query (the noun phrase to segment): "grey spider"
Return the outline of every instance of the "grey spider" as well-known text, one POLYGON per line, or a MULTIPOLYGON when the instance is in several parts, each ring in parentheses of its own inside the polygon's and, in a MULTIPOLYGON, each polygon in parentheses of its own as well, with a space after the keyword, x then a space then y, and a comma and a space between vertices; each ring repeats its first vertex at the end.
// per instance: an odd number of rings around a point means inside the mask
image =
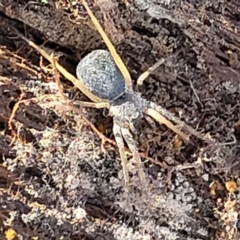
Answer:
POLYGON ((127 144, 139 169, 138 174, 144 189, 147 190, 146 180, 140 156, 131 132, 134 132, 134 127, 133 123, 145 115, 151 116, 151 110, 156 111, 179 125, 179 127, 184 127, 190 133, 200 138, 205 140, 205 137, 177 118, 165 109, 150 101, 148 101, 141 97, 140 93, 134 91, 126 85, 124 78, 122 74, 116 65, 110 53, 105 50, 94 50, 82 59, 77 66, 76 71, 76 75, 91 92, 97 96, 110 102, 109 114, 113 117, 113 131, 120 155, 122 164, 126 191, 128 191, 129 181, 129 177, 127 167, 127 162, 124 147, 124 139, 127 144))

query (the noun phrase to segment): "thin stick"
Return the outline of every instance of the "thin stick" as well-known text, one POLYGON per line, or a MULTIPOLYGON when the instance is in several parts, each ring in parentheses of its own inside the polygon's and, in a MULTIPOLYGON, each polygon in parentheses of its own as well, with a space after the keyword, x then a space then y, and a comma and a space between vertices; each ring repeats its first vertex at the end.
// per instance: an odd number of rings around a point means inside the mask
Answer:
POLYGON ((126 85, 130 88, 132 88, 132 84, 131 77, 127 68, 121 58, 116 51, 113 45, 109 39, 98 21, 90 9, 85 1, 86 0, 82 0, 82 4, 83 4, 87 12, 96 28, 99 33, 106 44, 111 54, 114 59, 116 64, 123 75, 124 78, 126 82, 126 85))

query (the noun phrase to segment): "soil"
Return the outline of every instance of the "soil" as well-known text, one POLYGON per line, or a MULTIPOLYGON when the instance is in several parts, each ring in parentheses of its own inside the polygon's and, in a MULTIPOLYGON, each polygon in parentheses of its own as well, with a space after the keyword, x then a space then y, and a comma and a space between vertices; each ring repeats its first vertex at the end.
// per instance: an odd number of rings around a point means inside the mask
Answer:
POLYGON ((0 185, 0 239, 168 239, 208 240, 213 239, 239 239, 239 199, 240 169, 239 160, 240 116, 240 1, 170 1, 134 0, 130 1, 106 0, 88 1, 89 5, 127 66, 132 77, 134 89, 142 93, 143 97, 165 107, 189 125, 218 142, 218 146, 212 146, 192 137, 190 143, 184 143, 165 126, 142 119, 134 136, 143 159, 151 198, 146 202, 142 193, 136 167, 130 156, 128 166, 131 177, 131 184, 128 195, 124 190, 123 175, 117 147, 112 132, 112 120, 104 110, 76 107, 69 104, 69 100, 89 100, 77 90, 31 47, 15 34, 13 27, 47 52, 58 56, 58 62, 73 75, 79 60, 94 49, 107 49, 105 44, 91 22, 80 1, 61 0, 48 2, 20 0, 16 1, 2 0, 0 4, 0 185), (177 57, 160 66, 140 87, 136 85, 137 78, 158 60, 180 50, 177 57), (107 137, 103 152, 101 145, 101 133, 107 137))

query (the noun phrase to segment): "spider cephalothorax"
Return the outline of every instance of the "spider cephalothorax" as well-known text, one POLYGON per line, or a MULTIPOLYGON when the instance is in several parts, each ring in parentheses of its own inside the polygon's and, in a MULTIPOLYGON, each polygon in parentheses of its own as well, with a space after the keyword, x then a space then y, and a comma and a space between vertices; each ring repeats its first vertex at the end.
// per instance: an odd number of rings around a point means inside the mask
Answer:
POLYGON ((125 93, 120 97, 111 103, 109 111, 110 115, 114 117, 115 122, 117 121, 120 126, 126 127, 126 125, 132 125, 134 121, 138 120, 139 118, 143 117, 143 114, 144 110, 147 106, 147 102, 146 100, 142 98, 140 94, 129 89, 126 89, 125 93))

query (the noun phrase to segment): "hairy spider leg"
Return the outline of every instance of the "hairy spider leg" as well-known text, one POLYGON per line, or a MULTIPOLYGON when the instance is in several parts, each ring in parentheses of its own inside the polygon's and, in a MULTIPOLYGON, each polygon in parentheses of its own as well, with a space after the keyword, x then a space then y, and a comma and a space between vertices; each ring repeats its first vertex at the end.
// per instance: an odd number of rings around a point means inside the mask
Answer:
POLYGON ((73 103, 75 105, 80 105, 82 107, 95 108, 97 109, 108 108, 110 107, 110 103, 108 102, 97 102, 99 103, 88 102, 75 100, 73 103))
POLYGON ((137 80, 137 84, 140 85, 142 85, 144 80, 149 77, 149 75, 153 72, 161 65, 166 61, 166 58, 162 58, 164 59, 161 59, 152 66, 147 69, 146 71, 141 74, 137 80))
POLYGON ((143 172, 144 167, 142 163, 141 158, 139 154, 138 150, 136 146, 136 144, 129 130, 130 129, 125 128, 121 128, 122 135, 126 142, 129 148, 133 155, 133 159, 134 159, 137 165, 138 169, 138 174, 145 193, 146 193, 148 199, 149 197, 149 192, 147 186, 147 182, 144 171, 143 172))
POLYGON ((121 128, 118 124, 114 122, 113 128, 113 132, 115 137, 115 140, 117 144, 119 150, 123 172, 125 184, 125 191, 128 192, 129 190, 129 178, 127 166, 127 160, 125 151, 124 146, 124 142, 122 136, 121 128))
POLYGON ((160 114, 160 113, 153 109, 149 108, 148 107, 145 111, 146 114, 152 118, 159 123, 162 124, 166 125, 166 126, 181 137, 186 143, 189 142, 189 136, 188 136, 181 131, 176 125, 172 124, 172 122, 168 120, 160 114))
POLYGON ((165 58, 163 58, 157 61, 154 65, 150 67, 138 77, 137 82, 138 85, 142 85, 144 80, 150 76, 150 74, 151 74, 165 62, 173 58, 174 57, 176 57, 182 50, 183 49, 178 49, 176 52, 169 56, 165 58))
POLYGON ((171 121, 176 123, 178 126, 178 127, 177 129, 173 124, 174 128, 174 129, 168 125, 166 125, 176 133, 180 135, 183 139, 188 141, 188 136, 187 139, 185 133, 184 136, 180 130, 179 132, 178 128, 187 130, 187 132, 196 137, 210 144, 214 144, 215 143, 214 140, 208 138, 193 128, 182 121, 172 113, 166 109, 154 103, 149 101, 147 106, 144 112, 148 115, 152 117, 157 121, 161 123, 161 119, 159 119, 159 116, 163 115, 165 120, 165 117, 171 121))

